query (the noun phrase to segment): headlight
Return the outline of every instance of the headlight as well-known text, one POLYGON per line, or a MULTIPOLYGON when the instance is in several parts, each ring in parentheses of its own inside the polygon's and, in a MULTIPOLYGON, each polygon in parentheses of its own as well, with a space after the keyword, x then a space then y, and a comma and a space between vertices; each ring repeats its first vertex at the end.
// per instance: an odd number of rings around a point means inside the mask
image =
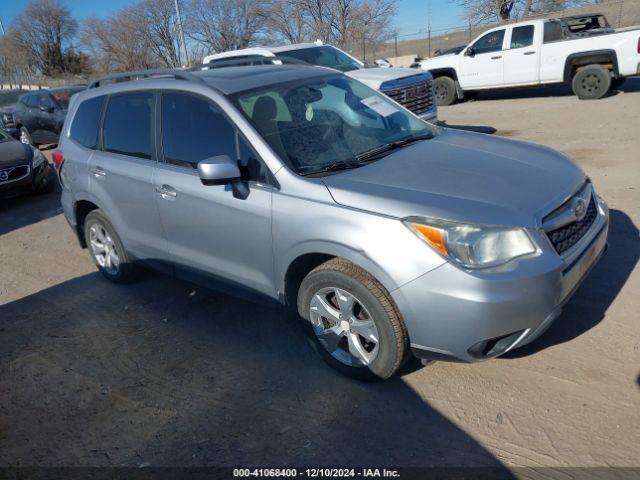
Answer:
POLYGON ((32 167, 34 169, 38 167, 45 162, 46 162, 46 160, 42 153, 41 153, 39 149, 32 147, 33 152, 32 167))
POLYGON ((9 116, 7 114, 3 114, 2 117, 3 123, 5 124, 9 123, 9 116))
POLYGON ((404 220, 405 224, 419 237, 445 258, 452 260, 465 268, 486 268, 500 265, 520 256, 535 253, 537 249, 524 229, 520 228, 466 224, 434 219, 418 217, 412 217, 404 220))

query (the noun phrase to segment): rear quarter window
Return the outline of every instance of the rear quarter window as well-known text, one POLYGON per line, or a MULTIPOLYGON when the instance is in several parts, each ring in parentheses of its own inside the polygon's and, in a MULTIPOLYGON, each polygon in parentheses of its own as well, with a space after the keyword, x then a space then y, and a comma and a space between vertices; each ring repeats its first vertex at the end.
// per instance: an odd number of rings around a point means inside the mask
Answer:
POLYGON ((79 106, 77 110, 70 128, 70 136, 73 141, 89 149, 96 149, 98 144, 98 135, 100 124, 100 120, 105 99, 105 96, 100 96, 83 101, 79 106))

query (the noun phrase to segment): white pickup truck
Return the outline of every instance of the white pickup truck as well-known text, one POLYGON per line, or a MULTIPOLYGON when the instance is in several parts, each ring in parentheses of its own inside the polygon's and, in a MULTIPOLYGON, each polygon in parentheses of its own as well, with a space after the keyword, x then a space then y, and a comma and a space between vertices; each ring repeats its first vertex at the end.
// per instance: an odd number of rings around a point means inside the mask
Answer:
POLYGON ((609 27, 602 15, 584 17, 582 24, 573 16, 559 19, 534 20, 500 26, 483 33, 457 54, 443 55, 420 62, 420 68, 430 71, 434 77, 434 87, 438 105, 450 105, 463 98, 466 92, 501 88, 542 85, 558 83, 570 83, 575 94, 581 99, 595 99, 603 97, 612 86, 619 85, 628 76, 640 75, 640 26, 615 30, 609 27), (580 26, 585 22, 596 22, 596 16, 606 23, 605 27, 576 33, 576 23, 580 26))

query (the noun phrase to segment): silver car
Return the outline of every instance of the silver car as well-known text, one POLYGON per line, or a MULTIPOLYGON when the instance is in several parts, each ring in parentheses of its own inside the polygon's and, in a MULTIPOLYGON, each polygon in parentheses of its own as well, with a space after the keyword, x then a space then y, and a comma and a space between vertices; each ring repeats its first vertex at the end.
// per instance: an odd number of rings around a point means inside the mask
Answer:
POLYGON ((565 156, 545 147, 476 133, 434 127, 380 93, 334 70, 297 66, 255 66, 197 72, 136 72, 99 80, 74 97, 62 133, 60 149, 52 154, 63 186, 62 200, 65 216, 105 277, 118 283, 132 280, 137 264, 146 263, 192 281, 236 292, 250 292, 283 304, 302 321, 326 362, 355 378, 389 378, 411 354, 423 359, 443 359, 471 362, 495 357, 534 340, 559 316, 564 305, 606 248, 609 210, 583 172, 565 156))

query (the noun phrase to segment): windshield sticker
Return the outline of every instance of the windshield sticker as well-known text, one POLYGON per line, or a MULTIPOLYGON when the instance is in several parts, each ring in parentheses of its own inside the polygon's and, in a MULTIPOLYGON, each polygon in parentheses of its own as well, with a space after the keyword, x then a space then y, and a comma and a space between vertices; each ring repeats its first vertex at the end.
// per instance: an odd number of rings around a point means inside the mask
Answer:
POLYGON ((394 106, 378 97, 373 96, 361 100, 361 103, 373 110, 380 115, 384 117, 390 116, 398 111, 394 106))
POLYGON ((311 105, 308 105, 306 109, 305 116, 306 120, 310 122, 313 119, 314 113, 313 109, 311 105))

